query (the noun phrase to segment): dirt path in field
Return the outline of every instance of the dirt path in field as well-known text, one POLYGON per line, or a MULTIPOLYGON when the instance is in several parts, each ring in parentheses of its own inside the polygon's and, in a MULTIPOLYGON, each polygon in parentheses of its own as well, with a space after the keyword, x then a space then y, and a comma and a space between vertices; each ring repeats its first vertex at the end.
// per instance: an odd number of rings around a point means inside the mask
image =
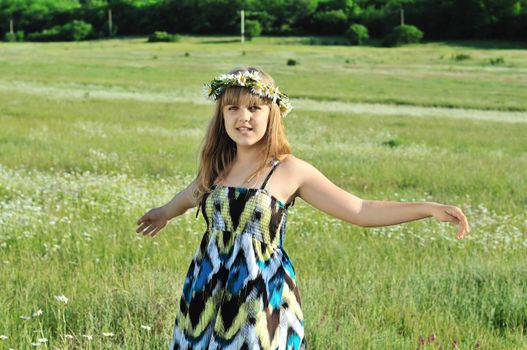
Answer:
MULTIPOLYGON (((292 99, 292 104, 296 107, 293 111, 317 111, 352 114, 375 115, 391 115, 421 117, 434 117, 464 119, 518 123, 527 123, 527 112, 514 112, 491 110, 481 110, 457 108, 433 107, 363 103, 357 103, 330 101, 320 101, 309 99, 292 99)), ((179 102, 201 104, 210 104, 205 99, 195 92, 195 89, 189 90, 175 90, 171 92, 136 91, 101 85, 89 85, 69 83, 44 84, 36 81, 0 81, 0 93, 12 92, 43 96, 54 99, 88 98, 118 100, 133 100, 149 102, 179 102)))

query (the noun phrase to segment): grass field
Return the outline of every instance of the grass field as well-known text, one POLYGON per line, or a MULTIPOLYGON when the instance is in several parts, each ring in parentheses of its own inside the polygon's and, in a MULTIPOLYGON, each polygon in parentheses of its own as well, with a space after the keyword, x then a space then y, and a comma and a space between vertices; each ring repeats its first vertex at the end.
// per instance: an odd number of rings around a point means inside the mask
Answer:
POLYGON ((191 181, 196 171, 198 147, 213 108, 201 96, 201 84, 238 65, 259 65, 275 77, 281 90, 289 94, 296 109, 283 121, 295 155, 313 164, 337 185, 362 198, 398 201, 433 201, 462 207, 473 229, 461 242, 454 239, 457 227, 430 219, 381 228, 362 228, 335 219, 298 200, 289 212, 285 249, 295 265, 306 325, 308 349, 478 349, 527 349, 527 57, 525 48, 463 43, 431 43, 394 48, 303 45, 300 38, 258 38, 241 46, 234 38, 184 37, 183 42, 147 44, 144 38, 74 43, 0 43, 0 337, 0 349, 48 348, 53 349, 167 349, 185 273, 206 226, 190 209, 153 239, 136 235, 135 222, 147 209, 164 204, 191 181), (298 65, 286 66, 287 59, 297 59, 298 65), (503 63, 489 63, 501 56, 503 63))

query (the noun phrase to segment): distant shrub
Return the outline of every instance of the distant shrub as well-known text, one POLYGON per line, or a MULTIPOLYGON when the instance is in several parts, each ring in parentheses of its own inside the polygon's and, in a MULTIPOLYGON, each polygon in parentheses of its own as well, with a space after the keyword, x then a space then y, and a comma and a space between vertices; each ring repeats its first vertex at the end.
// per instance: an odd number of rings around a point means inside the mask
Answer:
POLYGON ((255 20, 246 20, 245 23, 245 35, 248 40, 250 40, 254 37, 260 36, 262 31, 262 27, 259 21, 255 20))
POLYGON ((351 45, 361 45, 363 41, 368 39, 369 38, 368 29, 364 25, 358 24, 352 24, 346 32, 346 37, 351 45))
POLYGON ((184 56, 187 57, 191 56, 190 55, 189 52, 185 52, 184 56))
POLYGON ((81 20, 75 20, 62 26, 58 25, 48 29, 44 29, 43 31, 35 33, 30 33, 27 38, 32 41, 79 41, 88 38, 91 34, 93 30, 92 25, 81 20))
POLYGON ((471 59, 471 56, 467 54, 462 54, 464 53, 460 54, 452 55, 452 60, 458 61, 462 61, 466 60, 471 59))
POLYGON ((287 65, 290 66, 294 66, 298 64, 298 62, 294 59, 288 59, 287 61, 287 65))
POLYGON ((389 139, 391 140, 384 141, 383 140, 382 145, 387 146, 391 148, 393 148, 397 147, 401 145, 401 141, 400 141, 396 139, 389 139))
POLYGON ((9 42, 20 42, 24 41, 24 31, 19 30, 19 31, 14 32, 16 33, 7 32, 4 37, 4 41, 9 42))
POLYGON ((7 32, 4 37, 4 41, 9 42, 14 42, 18 41, 16 39, 16 35, 15 33, 7 32))
POLYGON ((384 39, 382 44, 389 47, 418 42, 423 38, 423 32, 416 27, 412 25, 399 25, 394 28, 384 39))
POLYGON ((148 38, 148 42, 176 42, 180 41, 180 36, 176 34, 171 34, 164 31, 155 31, 154 33, 150 34, 148 38))
POLYGON ((505 63, 504 58, 502 57, 498 57, 496 58, 491 58, 489 59, 489 63, 492 65, 500 65, 505 63))
POLYGON ((24 41, 25 34, 24 31, 20 30, 19 30, 15 32, 16 38, 16 40, 20 42, 24 41))

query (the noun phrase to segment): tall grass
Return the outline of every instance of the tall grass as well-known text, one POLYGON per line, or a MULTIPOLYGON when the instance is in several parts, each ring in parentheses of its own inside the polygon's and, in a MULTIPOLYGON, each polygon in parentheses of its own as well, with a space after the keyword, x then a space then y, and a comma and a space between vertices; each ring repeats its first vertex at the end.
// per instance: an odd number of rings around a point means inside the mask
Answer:
MULTIPOLYGON (((461 48, 472 58, 458 64, 447 58, 460 47, 428 44, 395 49, 286 45, 262 37, 244 46, 247 56, 239 56, 239 44, 206 44, 206 38, 187 38, 176 44, 146 44, 140 39, 66 44, 1 44, 0 87, 0 331, 0 349, 33 349, 32 343, 51 349, 167 349, 185 273, 206 226, 201 218, 195 221, 193 209, 175 219, 155 239, 135 235, 135 220, 149 208, 163 204, 190 182, 196 169, 198 145, 205 132, 212 106, 195 102, 201 91, 200 83, 235 65, 249 63, 264 66, 288 94, 317 101, 404 103, 426 107, 435 105, 521 112, 527 108, 522 96, 527 60, 518 49, 461 48), (56 95, 69 87, 82 92, 83 83, 89 91, 118 89, 140 94, 175 94, 175 102, 125 96, 56 95), (506 64, 492 67, 483 62, 503 55, 506 64), (287 58, 297 58, 301 63, 294 67, 285 66, 287 58), (10 84, 26 84, 27 89, 9 89, 10 84)), ((399 201, 431 201, 459 205, 467 215, 473 231, 461 241, 455 241, 456 226, 427 219, 390 227, 362 228, 334 219, 299 200, 290 210, 284 247, 295 265, 306 323, 306 338, 310 349, 440 349, 513 349, 527 349, 527 267, 527 188, 527 123, 443 117, 318 111, 298 107, 283 121, 295 155, 313 164, 337 185, 363 198, 399 201)))

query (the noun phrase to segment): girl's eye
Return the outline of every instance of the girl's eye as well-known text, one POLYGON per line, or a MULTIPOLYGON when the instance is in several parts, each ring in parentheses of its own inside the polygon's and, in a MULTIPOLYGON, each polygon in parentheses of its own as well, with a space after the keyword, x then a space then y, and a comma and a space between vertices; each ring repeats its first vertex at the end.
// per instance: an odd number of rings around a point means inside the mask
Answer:
POLYGON ((250 109, 257 110, 261 109, 260 108, 259 106, 251 106, 250 109))
POLYGON ((238 108, 236 106, 232 106, 228 108, 230 109, 228 110, 234 110, 238 108))

